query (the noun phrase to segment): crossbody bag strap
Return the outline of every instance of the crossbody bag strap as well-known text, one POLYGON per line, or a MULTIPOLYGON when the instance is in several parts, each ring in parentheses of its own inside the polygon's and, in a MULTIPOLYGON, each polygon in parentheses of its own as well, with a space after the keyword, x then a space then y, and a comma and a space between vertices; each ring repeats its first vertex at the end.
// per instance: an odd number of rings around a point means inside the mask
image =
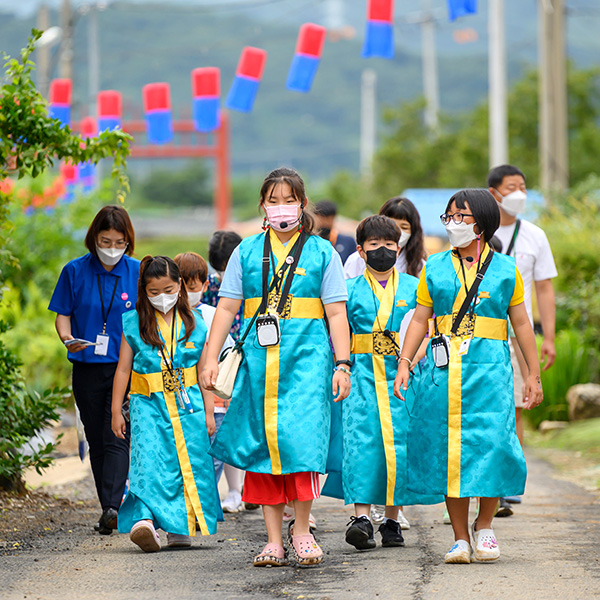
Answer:
POLYGON ((510 256, 516 241, 519 231, 521 223, 521 219, 517 219, 516 222, 514 231, 510 243, 506 252, 507 253, 505 254, 510 256))
POLYGON ((283 312, 291 286, 292 281, 295 274, 297 265, 299 261, 306 238, 306 234, 302 230, 297 243, 292 250, 291 255, 293 259, 293 262, 289 263, 288 274, 280 298, 277 309, 278 314, 281 315, 283 312))
POLYGON ((490 248, 488 256, 476 275, 475 279, 462 304, 453 323, 451 330, 451 335, 456 335, 456 334, 469 307, 475 295, 492 259, 494 251, 490 248))
MULTIPOLYGON (((235 345, 236 348, 241 348, 245 340, 256 320, 258 315, 265 312, 270 292, 277 286, 277 278, 275 274, 269 287, 268 282, 269 266, 271 251, 269 232, 267 230, 265 237, 262 266, 263 292, 261 303, 244 332, 235 345)), ((297 263, 307 235, 303 231, 292 249, 292 253, 294 257, 294 263, 297 263)), ((291 286, 291 280, 293 276, 293 271, 288 274, 282 295, 282 300, 287 300, 287 295, 291 286)), ((279 312, 285 304, 280 302, 278 309, 279 312)), ((284 269, 287 269, 290 265, 286 262, 284 269)))

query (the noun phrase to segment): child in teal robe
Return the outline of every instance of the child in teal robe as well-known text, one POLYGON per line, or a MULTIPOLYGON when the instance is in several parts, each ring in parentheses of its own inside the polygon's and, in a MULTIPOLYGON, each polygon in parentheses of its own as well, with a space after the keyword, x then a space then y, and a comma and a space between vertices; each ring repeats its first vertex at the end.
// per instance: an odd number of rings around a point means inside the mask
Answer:
POLYGON ((523 301, 523 282, 512 258, 492 251, 488 243, 501 221, 497 203, 487 190, 464 190, 452 196, 442 217, 453 249, 430 257, 422 274, 417 292, 417 307, 406 334, 394 390, 401 399, 409 388, 409 367, 430 323, 426 365, 417 367, 414 381, 410 383, 411 417, 408 441, 409 455, 409 486, 415 492, 444 493, 456 541, 444 558, 447 563, 470 563, 473 555, 477 560, 492 561, 499 558, 500 552, 492 527, 498 497, 523 494, 526 477, 525 460, 516 433, 511 364, 507 338, 509 316, 529 368, 525 408, 537 406, 542 400, 539 363, 534 335, 523 301), (469 497, 480 497, 479 513, 471 527, 472 549, 468 524, 469 497), (464 304, 467 309, 461 321, 457 316, 464 304), (469 289, 473 296, 467 305, 469 289), (472 287, 479 280, 476 294, 472 287), (435 343, 436 358, 431 351, 435 343))
POLYGON ((169 258, 147 256, 141 263, 136 310, 125 314, 123 320, 124 330, 119 361, 113 389, 112 426, 115 436, 123 435, 125 424, 121 411, 122 390, 131 376, 131 398, 129 408, 131 423, 131 457, 129 490, 118 513, 119 532, 130 532, 130 537, 144 552, 160 551, 161 545, 156 528, 165 530, 169 547, 185 547, 191 545, 190 535, 195 537, 197 526, 203 536, 215 533, 217 520, 222 518, 208 436, 214 431, 213 407, 209 395, 204 399, 198 383, 198 372, 208 331, 200 313, 189 306, 185 287, 181 282, 177 265, 169 258))

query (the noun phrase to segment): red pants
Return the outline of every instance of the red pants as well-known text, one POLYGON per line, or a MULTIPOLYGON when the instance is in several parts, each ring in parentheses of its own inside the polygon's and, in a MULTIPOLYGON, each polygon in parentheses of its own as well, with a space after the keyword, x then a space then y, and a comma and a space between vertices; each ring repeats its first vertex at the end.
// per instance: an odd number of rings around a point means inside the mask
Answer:
POLYGON ((274 505, 287 503, 294 500, 309 501, 320 497, 319 475, 315 472, 305 472, 282 475, 263 474, 250 472, 246 472, 242 498, 244 502, 263 505, 274 505))

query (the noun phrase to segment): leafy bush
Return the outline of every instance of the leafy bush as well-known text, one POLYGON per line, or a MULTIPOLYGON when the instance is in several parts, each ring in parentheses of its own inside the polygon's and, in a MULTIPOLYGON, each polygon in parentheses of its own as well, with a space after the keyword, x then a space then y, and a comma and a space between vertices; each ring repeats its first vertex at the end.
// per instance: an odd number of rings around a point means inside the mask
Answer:
MULTIPOLYGON (((0 487, 21 492, 25 491, 21 476, 27 468, 35 467, 38 472, 50 465, 52 460, 50 456, 56 445, 52 443, 37 445, 31 441, 37 433, 59 419, 58 409, 62 407, 70 394, 70 390, 57 388, 40 393, 34 392, 28 393, 22 376, 19 370, 20 363, 13 353, 7 350, 4 343, 0 341, 0 415, 0 487)), ((6 325, 0 323, 0 333, 5 333, 6 325)))
POLYGON ((597 379, 600 362, 600 354, 595 346, 586 346, 582 343, 581 332, 573 329, 559 332, 556 338, 556 346, 557 356, 554 365, 548 370, 542 372, 541 376, 544 395, 543 403, 537 408, 522 412, 530 424, 536 428, 544 420, 568 420, 568 407, 566 396, 569 388, 574 384, 591 382, 597 379))
POLYGON ((600 244, 600 176, 591 176, 567 193, 556 193, 550 196, 549 206, 540 214, 539 223, 546 233, 551 244, 559 275, 555 281, 557 301, 557 330, 567 327, 581 331, 581 343, 596 347, 600 329, 600 255, 598 251, 600 244))
POLYGON ((70 381, 71 369, 66 357, 66 350, 56 333, 54 324, 55 314, 47 310, 49 297, 34 280, 28 282, 24 288, 19 288, 10 283, 5 289, 3 300, 0 306, 0 320, 6 323, 9 328, 3 337, 7 349, 14 353, 21 365, 21 370, 28 389, 40 392, 48 388, 63 387, 70 381))

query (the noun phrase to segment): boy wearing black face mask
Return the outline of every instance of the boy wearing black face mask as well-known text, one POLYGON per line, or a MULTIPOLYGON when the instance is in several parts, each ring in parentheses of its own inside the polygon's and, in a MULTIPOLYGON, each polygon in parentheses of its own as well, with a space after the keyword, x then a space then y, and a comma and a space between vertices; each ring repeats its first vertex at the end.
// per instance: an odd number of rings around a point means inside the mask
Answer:
MULTIPOLYGON (((392 219, 377 215, 363 219, 356 231, 357 251, 366 263, 366 269, 363 275, 347 281, 349 298, 347 304, 348 318, 352 332, 352 389, 350 395, 342 404, 343 457, 342 464, 342 477, 343 497, 346 503, 355 505, 355 513, 346 532, 346 541, 360 550, 374 548, 376 544, 370 514, 370 504, 385 505, 385 518, 379 529, 384 547, 396 547, 405 545, 397 515, 404 505, 438 503, 443 498, 418 496, 406 490, 406 439, 408 420, 406 405, 395 400, 393 386, 403 335, 416 304, 417 279, 410 275, 398 273, 395 264, 399 250, 400 230, 392 219)), ((333 477, 322 493, 333 492, 333 477)))

